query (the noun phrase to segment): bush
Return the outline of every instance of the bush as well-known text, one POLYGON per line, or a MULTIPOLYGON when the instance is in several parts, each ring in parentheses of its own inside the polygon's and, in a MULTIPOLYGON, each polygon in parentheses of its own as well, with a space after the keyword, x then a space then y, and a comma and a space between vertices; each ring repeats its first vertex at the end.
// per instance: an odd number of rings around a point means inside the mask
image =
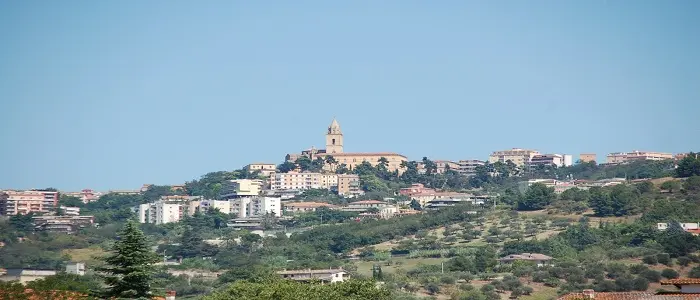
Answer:
POLYGON ((662 269, 661 276, 662 276, 668 279, 674 279, 679 277, 679 273, 672 269, 667 268, 663 270, 662 269))
POLYGON ((638 275, 644 278, 645 278, 651 282, 659 282, 662 276, 658 271, 647 269, 638 275))
POLYGON ((630 268, 630 272, 633 274, 637 275, 647 270, 649 270, 648 267, 642 264, 635 264, 637 265, 632 265, 630 268))
POLYGON ((656 255, 657 261, 662 264, 670 266, 672 263, 670 255, 667 253, 660 253, 656 255))
POLYGON ((654 256, 651 255, 643 257, 642 261, 647 264, 652 265, 654 265, 658 263, 658 259, 657 256, 654 256))
POLYGON ((684 257, 679 257, 677 260, 678 265, 682 266, 683 267, 687 267, 692 261, 689 257, 683 256, 684 257))
POLYGON ((430 283, 425 287, 429 294, 433 295, 439 293, 440 289, 440 288, 437 284, 433 283, 430 283))
POLYGON ((646 279, 641 277, 637 277, 633 280, 632 285, 634 290, 639 291, 645 291, 647 290, 649 286, 649 281, 646 279))
POLYGON ((688 276, 690 278, 700 278, 700 266, 696 266, 689 271, 688 276))
POLYGON ((444 284, 454 284, 456 280, 455 279, 455 278, 448 276, 444 276, 440 278, 440 282, 444 284))

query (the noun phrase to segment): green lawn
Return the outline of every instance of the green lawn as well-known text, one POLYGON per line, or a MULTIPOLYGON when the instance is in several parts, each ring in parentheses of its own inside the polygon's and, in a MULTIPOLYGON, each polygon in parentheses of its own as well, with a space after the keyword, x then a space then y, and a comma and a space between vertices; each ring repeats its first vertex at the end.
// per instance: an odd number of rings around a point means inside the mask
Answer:
POLYGON ((399 268, 407 271, 412 269, 416 267, 419 263, 426 264, 432 264, 436 265, 449 259, 443 258, 412 258, 414 259, 406 258, 392 258, 393 264, 389 266, 386 265, 386 262, 372 261, 356 261, 355 264, 357 267, 357 272, 362 275, 370 277, 372 274, 372 266, 375 264, 380 264, 383 273, 391 273, 395 272, 399 268))

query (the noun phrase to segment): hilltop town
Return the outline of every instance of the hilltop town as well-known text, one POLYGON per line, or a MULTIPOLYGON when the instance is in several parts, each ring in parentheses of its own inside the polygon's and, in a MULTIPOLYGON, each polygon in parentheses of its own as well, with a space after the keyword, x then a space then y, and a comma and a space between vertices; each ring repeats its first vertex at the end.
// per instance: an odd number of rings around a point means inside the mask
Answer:
POLYGON ((300 282, 317 280, 339 284, 350 278, 370 278, 385 284, 386 292, 394 298, 429 297, 471 299, 553 299, 558 294, 564 297, 623 294, 638 295, 671 285, 691 291, 694 281, 687 287, 676 277, 700 278, 698 251, 700 247, 700 160, 696 153, 669 153, 637 151, 611 153, 599 165, 595 154, 582 153, 575 162, 572 154, 557 154, 517 148, 495 151, 483 160, 468 158, 457 161, 422 159, 413 161, 398 153, 381 151, 354 153, 344 152, 344 138, 339 122, 334 119, 326 130, 325 149, 312 148, 286 155, 282 163, 251 163, 238 170, 213 172, 188 182, 166 186, 145 184, 138 190, 94 191, 88 188, 78 192, 51 189, 0 191, 0 214, 4 217, 0 251, 1 280, 39 286, 54 277, 76 276, 87 287, 99 284, 96 277, 118 229, 128 220, 139 222, 154 252, 161 256, 156 266, 164 279, 168 297, 197 297, 215 292, 215 287, 268 274, 300 282))

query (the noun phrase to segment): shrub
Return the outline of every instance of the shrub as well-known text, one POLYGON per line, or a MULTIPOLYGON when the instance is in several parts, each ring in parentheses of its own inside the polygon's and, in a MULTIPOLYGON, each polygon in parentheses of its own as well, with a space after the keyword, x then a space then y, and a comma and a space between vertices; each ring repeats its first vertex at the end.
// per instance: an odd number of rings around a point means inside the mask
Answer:
POLYGON ((440 289, 440 288, 437 284, 433 283, 430 283, 425 287, 429 294, 433 295, 439 293, 440 289))
POLYGON ((683 267, 687 267, 692 261, 689 257, 683 256, 684 257, 679 257, 677 260, 678 265, 682 266, 683 267))
POLYGON ((679 273, 676 271, 672 269, 667 268, 661 271, 661 276, 662 276, 668 279, 674 279, 679 277, 679 273))
POLYGON ((690 278, 700 278, 700 266, 696 266, 689 271, 688 276, 690 278))
POLYGON ((645 263, 650 265, 654 265, 658 263, 658 259, 657 256, 656 256, 648 255, 650 256, 646 256, 641 260, 645 263))
POLYGON ((456 279, 450 276, 444 276, 440 278, 440 282, 444 284, 454 284, 456 279))
POLYGON ((657 259, 658 262, 662 264, 670 266, 672 263, 670 255, 667 253, 660 253, 656 255, 657 259))
POLYGON ((641 277, 637 277, 633 280, 632 285, 634 290, 641 291, 645 291, 647 290, 649 286, 649 281, 646 279, 641 277))
POLYGON ((631 273, 636 275, 648 270, 648 267, 642 264, 635 264, 637 265, 633 265, 630 267, 630 271, 631 273))
POLYGON ((648 269, 638 274, 642 277, 645 278, 651 282, 659 282, 661 278, 661 274, 657 271, 648 269))

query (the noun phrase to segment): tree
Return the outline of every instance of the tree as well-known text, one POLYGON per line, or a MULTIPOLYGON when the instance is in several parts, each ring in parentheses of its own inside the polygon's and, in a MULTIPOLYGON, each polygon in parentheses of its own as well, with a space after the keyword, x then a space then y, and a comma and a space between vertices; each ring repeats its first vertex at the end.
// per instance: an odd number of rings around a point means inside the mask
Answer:
POLYGON ((332 155, 327 155, 325 159, 325 163, 329 165, 331 167, 331 171, 334 171, 336 166, 337 166, 338 162, 332 155))
POLYGON ((349 168, 348 168, 347 164, 343 163, 341 163, 336 167, 335 172, 337 174, 349 174, 350 172, 349 168))
POLYGON ((155 253, 151 251, 149 245, 147 244, 146 237, 135 222, 129 220, 126 224, 118 239, 114 244, 112 248, 112 253, 104 259, 106 266, 98 269, 100 271, 105 273, 105 282, 108 286, 108 290, 104 293, 106 298, 147 299, 151 299, 154 295, 152 288, 154 269, 153 265, 158 259, 155 253))
POLYGON ((391 291, 383 287, 378 287, 373 281, 352 279, 337 283, 324 285, 303 283, 291 280, 286 280, 274 278, 270 278, 259 282, 239 281, 235 282, 226 290, 212 294, 203 298, 205 300, 227 300, 240 299, 263 300, 295 300, 299 299, 314 300, 332 299, 337 300, 387 300, 392 299, 391 291))
POLYGON ((662 276, 668 279, 674 279, 679 277, 679 273, 676 271, 672 269, 667 268, 667 269, 662 270, 661 275, 662 276))
POLYGON ((555 198, 556 200, 556 195, 553 188, 550 188, 540 183, 535 183, 528 187, 527 191, 518 204, 518 210, 539 210, 550 204, 555 198))
POLYGON ((277 166, 278 171, 282 173, 286 173, 296 169, 297 165, 294 163, 289 161, 285 161, 285 162, 277 166))
POLYGON ((689 192, 692 193, 696 193, 700 192, 700 175, 695 175, 686 179, 683 185, 684 190, 689 192))
POLYGON ((83 202, 80 198, 73 196, 67 195, 63 195, 61 194, 59 198, 59 202, 61 206, 72 207, 81 207, 85 204, 83 202))
POLYGON ((680 182, 676 180, 668 180, 670 181, 666 181, 661 184, 660 188, 669 192, 672 193, 675 191, 676 191, 680 190, 681 186, 680 182))
POLYGON ((700 176, 700 153, 696 153, 690 152, 679 162, 677 167, 675 170, 677 177, 681 177, 700 176))
POLYGON ((696 266, 689 271, 688 276, 690 278, 700 278, 700 266, 696 266))
POLYGON ((417 200, 413 199, 412 199, 409 206, 414 210, 422 210, 422 206, 421 205, 417 200))

